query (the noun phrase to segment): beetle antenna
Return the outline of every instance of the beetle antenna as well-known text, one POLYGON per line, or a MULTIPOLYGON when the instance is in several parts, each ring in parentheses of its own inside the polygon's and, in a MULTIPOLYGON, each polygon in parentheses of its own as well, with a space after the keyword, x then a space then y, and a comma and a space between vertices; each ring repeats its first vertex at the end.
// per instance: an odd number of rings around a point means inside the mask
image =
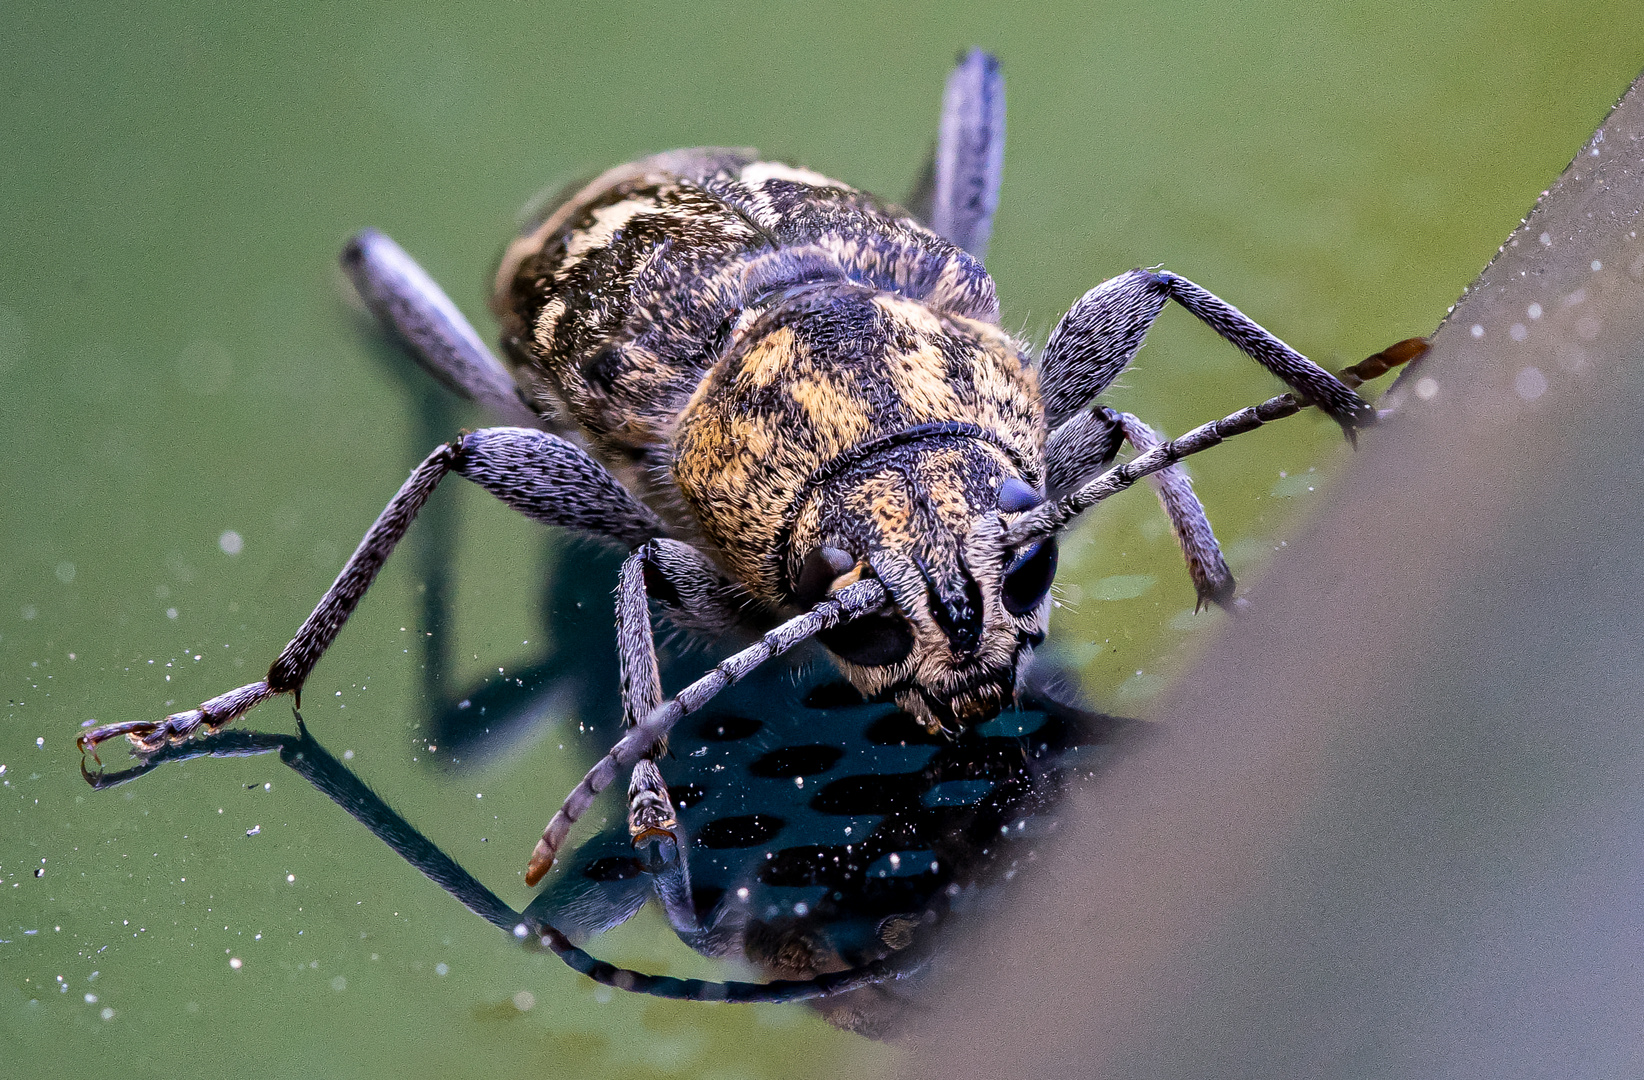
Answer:
POLYGON ((759 641, 724 660, 679 693, 627 729, 623 737, 585 775, 552 818, 532 854, 525 877, 527 885, 536 885, 552 866, 556 853, 574 823, 586 812, 596 797, 620 772, 645 756, 683 717, 703 707, 723 690, 742 679, 762 664, 793 649, 820 632, 884 606, 889 595, 882 583, 869 577, 846 586, 805 613, 788 620, 762 636, 759 641))

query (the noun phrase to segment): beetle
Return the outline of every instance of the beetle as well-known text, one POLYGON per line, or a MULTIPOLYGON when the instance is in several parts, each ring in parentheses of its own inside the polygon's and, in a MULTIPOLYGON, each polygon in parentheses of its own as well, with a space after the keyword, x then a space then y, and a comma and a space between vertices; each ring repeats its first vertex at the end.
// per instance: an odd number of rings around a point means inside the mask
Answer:
POLYGON ((1311 404, 1332 417, 1349 437, 1376 417, 1353 386, 1422 351, 1407 340, 1336 378, 1200 285, 1161 269, 1135 269, 1092 288, 1059 320, 1040 355, 1001 328, 994 285, 983 264, 1002 173, 1004 82, 995 58, 976 49, 961 58, 945 89, 937 148, 906 210, 804 168, 761 160, 753 151, 713 148, 668 152, 615 168, 547 205, 504 251, 492 296, 507 364, 495 357, 440 288, 389 238, 368 229, 349 242, 341 261, 366 303, 430 371, 502 422, 443 444, 412 471, 264 678, 162 719, 95 726, 79 738, 84 751, 122 734, 144 755, 217 731, 261 702, 287 692, 295 697, 436 485, 455 471, 532 518, 618 544, 629 552, 618 576, 616 634, 625 733, 563 802, 532 853, 525 880, 538 885, 572 825, 623 769, 629 770, 627 825, 633 845, 679 845, 680 817, 655 761, 674 725, 761 664, 815 637, 865 698, 893 702, 934 734, 953 735, 991 719, 1015 701, 1027 660, 1046 632, 1058 534, 1082 512, 1150 474, 1180 542, 1200 603, 1231 604, 1236 586, 1180 459, 1311 404), (1175 301, 1285 383, 1291 391, 1167 441, 1139 419, 1093 402, 1129 364, 1167 301, 1175 301), (755 639, 665 701, 650 618, 653 599, 677 628, 710 637, 755 639), (1137 456, 1113 464, 1126 442, 1137 456))

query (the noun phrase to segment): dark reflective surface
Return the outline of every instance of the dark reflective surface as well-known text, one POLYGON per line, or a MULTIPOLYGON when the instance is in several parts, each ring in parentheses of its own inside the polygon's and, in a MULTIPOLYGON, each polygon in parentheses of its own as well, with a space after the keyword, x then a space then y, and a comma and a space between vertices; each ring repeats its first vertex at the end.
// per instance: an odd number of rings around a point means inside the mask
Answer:
MULTIPOLYGON (((632 919, 646 903, 656 903, 682 941, 706 957, 736 960, 767 980, 801 981, 880 963, 898 979, 817 998, 814 1005, 838 1025, 873 1036, 890 1033, 944 963, 936 934, 949 911, 994 908, 1031 889, 1041 844, 1058 829, 1057 805, 1073 784, 1091 778, 1124 722, 1071 705, 1067 681, 1033 672, 1020 706, 954 740, 932 735, 896 706, 856 700, 821 651, 813 647, 766 666, 722 695, 675 733, 663 770, 680 808, 684 844, 651 841, 636 849, 621 818, 565 856, 548 886, 522 912, 513 910, 376 795, 300 723, 297 735, 230 729, 109 772, 91 768, 85 777, 98 790, 130 782, 169 762, 278 753, 282 760, 471 910, 507 933, 545 922, 597 954, 596 936, 632 919)), ((466 730, 465 753, 483 757, 488 741, 509 741, 528 723, 509 710, 535 711, 541 688, 522 679, 465 695, 464 701, 490 700, 490 713, 466 730)), ((575 656, 561 656, 560 670, 576 670, 575 656)))

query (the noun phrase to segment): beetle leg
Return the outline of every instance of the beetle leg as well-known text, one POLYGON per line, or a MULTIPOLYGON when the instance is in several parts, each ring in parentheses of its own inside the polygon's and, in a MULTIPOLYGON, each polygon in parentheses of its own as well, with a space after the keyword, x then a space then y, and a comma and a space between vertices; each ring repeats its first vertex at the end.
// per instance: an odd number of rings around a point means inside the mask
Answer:
POLYGON ((660 522, 589 455, 564 439, 535 429, 497 428, 476 431, 438 448, 418 466, 374 522, 321 601, 273 663, 264 679, 211 699, 195 709, 172 715, 159 722, 130 722, 97 727, 78 738, 82 750, 94 750, 98 742, 123 734, 142 752, 191 738, 201 727, 213 732, 268 698, 288 691, 299 698, 302 686, 436 486, 451 470, 462 474, 524 514, 548 524, 577 529, 633 546, 660 532, 660 522))
POLYGON ((1041 383, 1049 425, 1058 427, 1109 385, 1131 363, 1167 300, 1174 300, 1291 387, 1302 400, 1317 405, 1349 432, 1375 418, 1372 409, 1349 387, 1222 300, 1187 279, 1169 273, 1135 269, 1092 288, 1063 316, 1053 331, 1041 359, 1041 383))
POLYGON ((591 805, 595 797, 616 778, 618 769, 636 763, 685 716, 702 707, 722 690, 746 676, 761 664, 788 651, 817 634, 847 620, 878 610, 886 603, 889 595, 880 581, 870 578, 851 583, 806 612, 766 632, 757 642, 720 662, 710 671, 628 729, 608 753, 593 766, 565 800, 544 831, 543 836, 534 849, 526 873, 526 884, 535 886, 552 866, 557 850, 575 822, 591 805))
MULTIPOLYGON (((624 728, 636 726, 661 703, 662 693, 645 581, 648 545, 627 557, 620 571, 617 606, 617 639, 624 728)), ((665 783, 653 760, 666 751, 666 740, 660 740, 634 765, 630 782, 628 820, 630 834, 637 848, 657 838, 677 842, 677 818, 665 783)))
POLYGON ((365 303, 382 324, 394 332, 409 349, 418 363, 449 389, 485 408, 495 420, 508 425, 538 427, 544 422, 522 401, 512 375, 487 347, 465 317, 435 281, 394 240, 371 228, 356 234, 345 247, 339 260, 365 303))
MULTIPOLYGON (((1080 412, 1057 428, 1046 443, 1047 491, 1051 499, 1060 498, 1112 464, 1122 442, 1128 441, 1139 454, 1156 448, 1163 440, 1146 424, 1134 416, 1099 405, 1080 412)), ((1181 546, 1201 606, 1206 603, 1228 604, 1236 584, 1225 562, 1211 526, 1184 468, 1173 465, 1152 474, 1154 488, 1181 546)))
MULTIPOLYGON (((1151 480, 1178 540, 1198 597, 1197 608, 1210 602, 1226 607, 1233 600, 1236 582, 1226 563, 1202 504, 1194 492, 1189 476, 1181 464, 1174 464, 1152 474, 1151 480)), ((1114 418, 1125 438, 1140 455, 1162 446, 1165 440, 1137 417, 1127 413, 1113 413, 1114 418)))
POLYGON ((1002 176, 1005 112, 1003 77, 997 59, 979 48, 961 56, 945 87, 937 145, 907 203, 908 208, 936 232, 980 261, 985 259, 1002 176))

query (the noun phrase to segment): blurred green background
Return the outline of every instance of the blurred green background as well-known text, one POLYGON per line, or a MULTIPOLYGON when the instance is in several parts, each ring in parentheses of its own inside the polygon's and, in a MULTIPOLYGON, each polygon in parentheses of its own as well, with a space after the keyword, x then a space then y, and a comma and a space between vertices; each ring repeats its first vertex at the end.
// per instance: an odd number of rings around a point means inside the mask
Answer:
MULTIPOLYGON (((483 300, 495 257, 531 194, 658 148, 745 144, 896 198, 907 189, 933 137, 941 83, 958 49, 982 44, 1005 63, 1010 121, 1003 200, 990 256, 1008 323, 1038 340, 1083 290, 1127 267, 1162 263, 1222 294, 1319 361, 1336 367, 1433 326, 1644 63, 1635 2, 1404 2, 1371 4, 676 5, 10 5, 0 16, 0 427, 12 448, 0 476, 0 682, 0 1061, 18 1075, 279 1075, 817 1076, 894 1070, 898 1051, 836 1032, 800 1008, 688 1006, 610 995, 549 959, 516 951, 273 760, 197 761, 100 794, 81 783, 73 739, 82 721, 156 717, 254 677, 290 635, 408 468, 430 448, 414 439, 409 398, 362 330, 333 259, 350 232, 371 224, 397 237, 489 335, 483 300)), ((305 713, 316 735, 508 901, 524 903, 518 873, 548 813, 597 748, 570 716, 547 738, 476 772, 433 773, 417 737, 424 704, 410 648, 419 584, 413 560, 394 561, 309 685, 305 713)), ((1199 614, 1163 516, 1139 491, 1106 506, 1066 544, 1052 648, 1082 671, 1099 706, 1137 713, 1224 620, 1199 614)), ((1278 553, 1344 450, 1332 426, 1305 416, 1194 461, 1193 472, 1237 573, 1283 572, 1278 553)), ((455 484, 438 496, 461 510, 456 649, 468 678, 528 653, 543 569, 540 530, 455 484)), ((1174 311, 1111 398, 1172 433, 1275 393, 1271 379, 1174 311)), ((610 958, 668 973, 712 972, 648 913, 600 944, 610 958)), ((290 714, 267 705, 253 725, 286 730, 290 714)))

